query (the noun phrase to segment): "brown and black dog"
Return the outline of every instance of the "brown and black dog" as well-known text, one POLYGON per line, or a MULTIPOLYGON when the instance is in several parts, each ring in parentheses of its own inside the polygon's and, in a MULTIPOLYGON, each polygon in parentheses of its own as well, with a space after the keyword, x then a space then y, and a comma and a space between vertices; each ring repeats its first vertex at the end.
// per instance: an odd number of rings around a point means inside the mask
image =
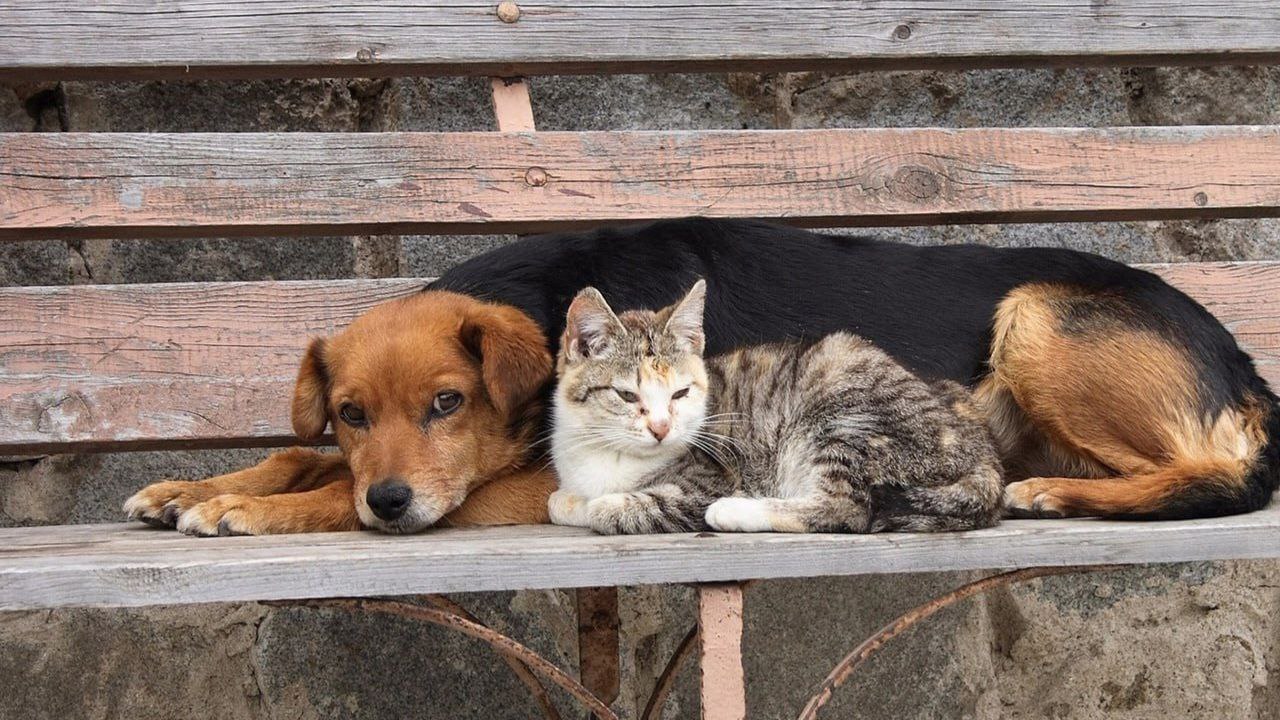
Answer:
POLYGON ((917 247, 866 239, 821 235, 754 222, 691 219, 525 239, 462 264, 415 296, 374 308, 333 339, 314 341, 303 358, 293 405, 294 430, 304 439, 315 439, 332 423, 342 455, 296 449, 277 454, 253 468, 199 482, 164 482, 145 488, 126 503, 130 517, 199 534, 298 532, 370 527, 389 532, 413 532, 437 523, 492 524, 546 521, 545 498, 555 484, 539 446, 555 339, 560 336, 568 303, 582 286, 600 287, 618 310, 669 305, 697 276, 708 279, 707 350, 713 354, 741 345, 850 330, 865 336, 925 378, 947 378, 970 385, 996 435, 1010 479, 1006 499, 1011 515, 1181 518, 1246 512, 1266 505, 1280 478, 1280 420, 1275 397, 1228 332, 1202 307, 1152 274, 1085 253, 1051 249, 998 249, 974 246, 917 247))

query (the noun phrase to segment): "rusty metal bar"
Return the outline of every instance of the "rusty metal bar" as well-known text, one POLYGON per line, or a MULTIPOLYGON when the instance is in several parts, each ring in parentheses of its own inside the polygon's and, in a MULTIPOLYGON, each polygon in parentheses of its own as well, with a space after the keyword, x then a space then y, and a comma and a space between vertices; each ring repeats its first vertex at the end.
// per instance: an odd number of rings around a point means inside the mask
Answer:
MULTIPOLYGON (((559 713, 550 697, 534 673, 516 656, 495 649, 512 672, 526 687, 540 708, 546 720, 561 720, 559 713)), ((423 598, 439 608, 476 624, 484 626, 482 622, 462 606, 449 598, 439 595, 428 595, 423 598)))
POLYGON ((815 720, 818 712, 832 697, 835 689, 839 688, 858 667, 890 640, 925 619, 943 609, 960 601, 996 588, 1041 577, 1096 571, 1117 566, 1066 566, 1028 568, 994 575, 969 583, 907 611, 865 640, 837 664, 824 680, 819 689, 798 716, 798 720, 815 720))
POLYGON ((695 642, 699 636, 697 623, 685 635, 673 652, 667 664, 658 679, 641 716, 641 720, 661 720, 664 705, 671 688, 674 684, 674 679, 692 651, 695 642))
POLYGON ((559 686, 589 709, 598 720, 618 720, 617 715, 604 703, 569 675, 524 645, 500 633, 440 607, 425 607, 399 601, 353 598, 338 598, 273 602, 265 603, 274 606, 298 606, 340 609, 351 612, 376 612, 429 622, 452 629, 487 643, 501 654, 518 658, 529 669, 559 686))

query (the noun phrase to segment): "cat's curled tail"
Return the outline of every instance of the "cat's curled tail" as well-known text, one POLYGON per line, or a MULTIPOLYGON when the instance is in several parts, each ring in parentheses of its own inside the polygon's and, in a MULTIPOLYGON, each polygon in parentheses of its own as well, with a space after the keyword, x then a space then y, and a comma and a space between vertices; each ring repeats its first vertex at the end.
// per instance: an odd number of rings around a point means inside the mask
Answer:
POLYGON ((973 406, 971 394, 961 386, 952 382, 935 382, 930 386, 955 415, 956 423, 951 427, 957 436, 944 453, 952 456, 942 460, 942 465, 960 469, 954 482, 938 485, 913 485, 906 487, 873 487, 871 491, 872 514, 869 532, 937 532, 970 530, 995 526, 1001 518, 1004 475, 989 429, 973 406))

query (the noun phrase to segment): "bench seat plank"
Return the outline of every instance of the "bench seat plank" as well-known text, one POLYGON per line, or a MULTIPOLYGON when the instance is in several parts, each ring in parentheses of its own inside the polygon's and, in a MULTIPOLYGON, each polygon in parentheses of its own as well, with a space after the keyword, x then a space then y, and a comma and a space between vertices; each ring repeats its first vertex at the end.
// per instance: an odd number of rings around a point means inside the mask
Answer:
POLYGON ((415 536, 388 536, 367 532, 203 539, 132 525, 95 525, 0 529, 0 610, 80 606, 103 607, 323 597, 465 592, 968 570, 1050 565, 1147 563, 1280 558, 1280 503, 1260 512, 1236 517, 1153 523, 1083 520, 1010 521, 991 529, 962 533, 851 535, 703 534, 603 537, 582 529, 545 526, 436 530, 415 536))
POLYGON ((696 214, 719 217, 774 217, 809 226, 930 224, 944 222, 1038 221, 1270 216, 1280 214, 1280 126, 1002 129, 894 129, 485 133, 205 133, 198 134, 28 133, 0 134, 0 239, 310 234, 502 232, 535 230, 696 214))
MULTIPOLYGON (((417 291, 426 281, 417 279, 204 283, 2 288, 0 291, 0 453, 4 454, 167 448, 269 446, 295 443, 287 414, 298 361, 309 337, 333 333, 373 304, 417 291)), ((1280 383, 1280 262, 1253 263, 1193 263, 1150 266, 1154 270, 1207 306, 1257 358, 1265 378, 1280 383)))
POLYGON ((401 0, 350 0, 339 5, 311 0, 168 0, 162 4, 145 0, 12 0, 0 5, 0 80, 90 78, 376 76, 415 74, 472 74, 501 75, 598 72, 825 70, 1096 64, 1251 63, 1280 59, 1280 7, 1272 0, 1055 0, 952 0, 948 2, 908 0, 802 2, 798 0, 646 0, 519 3, 521 13, 514 24, 498 20, 495 0, 401 0))

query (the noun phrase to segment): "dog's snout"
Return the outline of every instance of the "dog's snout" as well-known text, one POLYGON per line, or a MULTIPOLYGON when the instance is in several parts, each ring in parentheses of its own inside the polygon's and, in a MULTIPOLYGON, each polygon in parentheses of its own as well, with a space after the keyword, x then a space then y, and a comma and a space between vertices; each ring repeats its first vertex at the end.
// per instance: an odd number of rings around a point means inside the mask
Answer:
POLYGON ((383 520, 390 521, 400 518, 408 508, 413 498, 413 493, 411 488, 397 479, 391 479, 369 487, 366 496, 367 504, 374 515, 383 520))

